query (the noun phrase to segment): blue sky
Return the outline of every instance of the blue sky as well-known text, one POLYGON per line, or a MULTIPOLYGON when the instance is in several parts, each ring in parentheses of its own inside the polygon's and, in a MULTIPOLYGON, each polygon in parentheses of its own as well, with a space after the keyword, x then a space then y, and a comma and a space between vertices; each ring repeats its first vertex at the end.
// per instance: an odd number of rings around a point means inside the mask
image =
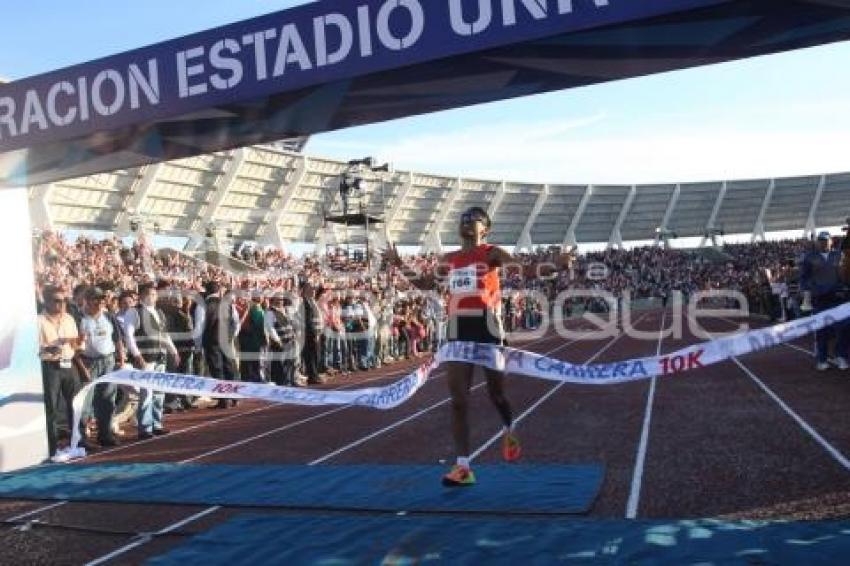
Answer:
MULTIPOLYGON (((392 162, 396 168, 472 177, 559 183, 636 183, 796 175, 850 170, 850 75, 844 71, 850 58, 850 44, 844 43, 812 49, 480 106, 315 136, 308 147, 309 154, 346 159, 368 155, 392 162)), ((13 80, 304 3, 300 0, 149 0, 141 2, 35 0, 4 5, 4 25, 0 40, 0 77, 13 80)))

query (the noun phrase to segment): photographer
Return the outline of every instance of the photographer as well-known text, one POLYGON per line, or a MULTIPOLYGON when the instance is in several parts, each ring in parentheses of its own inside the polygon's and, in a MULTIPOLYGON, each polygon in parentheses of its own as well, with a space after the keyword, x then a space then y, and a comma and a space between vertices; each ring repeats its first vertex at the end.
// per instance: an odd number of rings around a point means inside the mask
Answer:
MULTIPOLYGON (((815 314, 834 308, 844 302, 844 289, 839 272, 842 254, 837 250, 831 250, 831 235, 824 230, 818 234, 815 249, 804 256, 801 264, 800 285, 802 291, 810 294, 812 311, 815 314)), ((829 338, 832 334, 836 334, 835 356, 831 361, 839 370, 847 370, 850 366, 847 360, 848 335, 846 322, 842 321, 816 332, 816 370, 821 371, 829 370, 828 349, 829 338)))

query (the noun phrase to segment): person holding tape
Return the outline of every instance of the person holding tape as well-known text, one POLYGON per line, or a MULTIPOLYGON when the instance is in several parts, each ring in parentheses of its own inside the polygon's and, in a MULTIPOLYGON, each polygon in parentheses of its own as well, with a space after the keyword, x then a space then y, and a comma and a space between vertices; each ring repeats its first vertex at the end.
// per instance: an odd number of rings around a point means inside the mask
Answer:
MULTIPOLYGON (((500 269, 521 263, 501 247, 484 243, 491 227, 491 220, 487 212, 479 207, 472 207, 461 215, 459 227, 461 249, 441 257, 436 274, 402 273, 411 283, 422 290, 434 290, 437 286, 437 277, 446 284, 449 292, 447 340, 504 346, 504 334, 501 316, 500 269)), ((457 460, 448 473, 443 476, 442 483, 447 486, 472 486, 477 481, 470 465, 471 448, 468 409, 474 365, 461 362, 446 362, 446 368, 452 403, 452 431, 457 460)), ((504 373, 484 368, 488 393, 503 422, 502 456, 505 461, 514 462, 521 457, 521 447, 514 429, 512 409, 505 394, 504 373)), ((387 262, 401 268, 403 264, 396 248, 392 246, 384 255, 387 262)), ((562 262, 568 267, 572 257, 569 253, 562 256, 562 262)))

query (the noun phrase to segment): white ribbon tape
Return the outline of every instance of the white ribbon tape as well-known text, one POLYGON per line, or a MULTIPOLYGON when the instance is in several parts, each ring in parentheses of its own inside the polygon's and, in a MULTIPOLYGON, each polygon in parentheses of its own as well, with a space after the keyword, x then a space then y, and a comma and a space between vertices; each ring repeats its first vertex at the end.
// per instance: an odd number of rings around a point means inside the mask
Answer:
MULTIPOLYGON (((121 370, 110 373, 85 386, 74 399, 74 422, 79 424, 84 400, 89 389, 99 383, 110 383, 148 389, 171 394, 232 399, 256 399, 276 403, 313 406, 334 405, 352 405, 384 410, 395 408, 410 399, 430 378, 439 365, 446 362, 464 362, 508 373, 554 381, 580 384, 607 385, 680 374, 797 339, 810 333, 850 318, 850 304, 845 304, 810 317, 758 330, 754 330, 688 347, 669 354, 603 364, 576 364, 513 348, 465 342, 451 342, 441 347, 435 358, 408 375, 386 386, 349 390, 323 390, 296 388, 256 383, 223 381, 199 376, 135 370, 121 370)), ((71 446, 79 456, 80 427, 74 425, 71 446)))

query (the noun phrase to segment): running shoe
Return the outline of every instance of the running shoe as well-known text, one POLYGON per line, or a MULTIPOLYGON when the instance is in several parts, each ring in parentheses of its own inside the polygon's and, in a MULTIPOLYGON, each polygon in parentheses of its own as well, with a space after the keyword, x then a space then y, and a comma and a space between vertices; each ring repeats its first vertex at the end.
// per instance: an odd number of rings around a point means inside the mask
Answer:
POLYGON ((507 462, 514 462, 520 459, 521 455, 521 445, 515 433, 506 430, 502 440, 502 453, 503 459, 507 462))
POLYGON ((449 487, 471 486, 475 484, 476 480, 474 474, 470 468, 459 465, 454 465, 450 471, 442 477, 442 485, 449 487))

